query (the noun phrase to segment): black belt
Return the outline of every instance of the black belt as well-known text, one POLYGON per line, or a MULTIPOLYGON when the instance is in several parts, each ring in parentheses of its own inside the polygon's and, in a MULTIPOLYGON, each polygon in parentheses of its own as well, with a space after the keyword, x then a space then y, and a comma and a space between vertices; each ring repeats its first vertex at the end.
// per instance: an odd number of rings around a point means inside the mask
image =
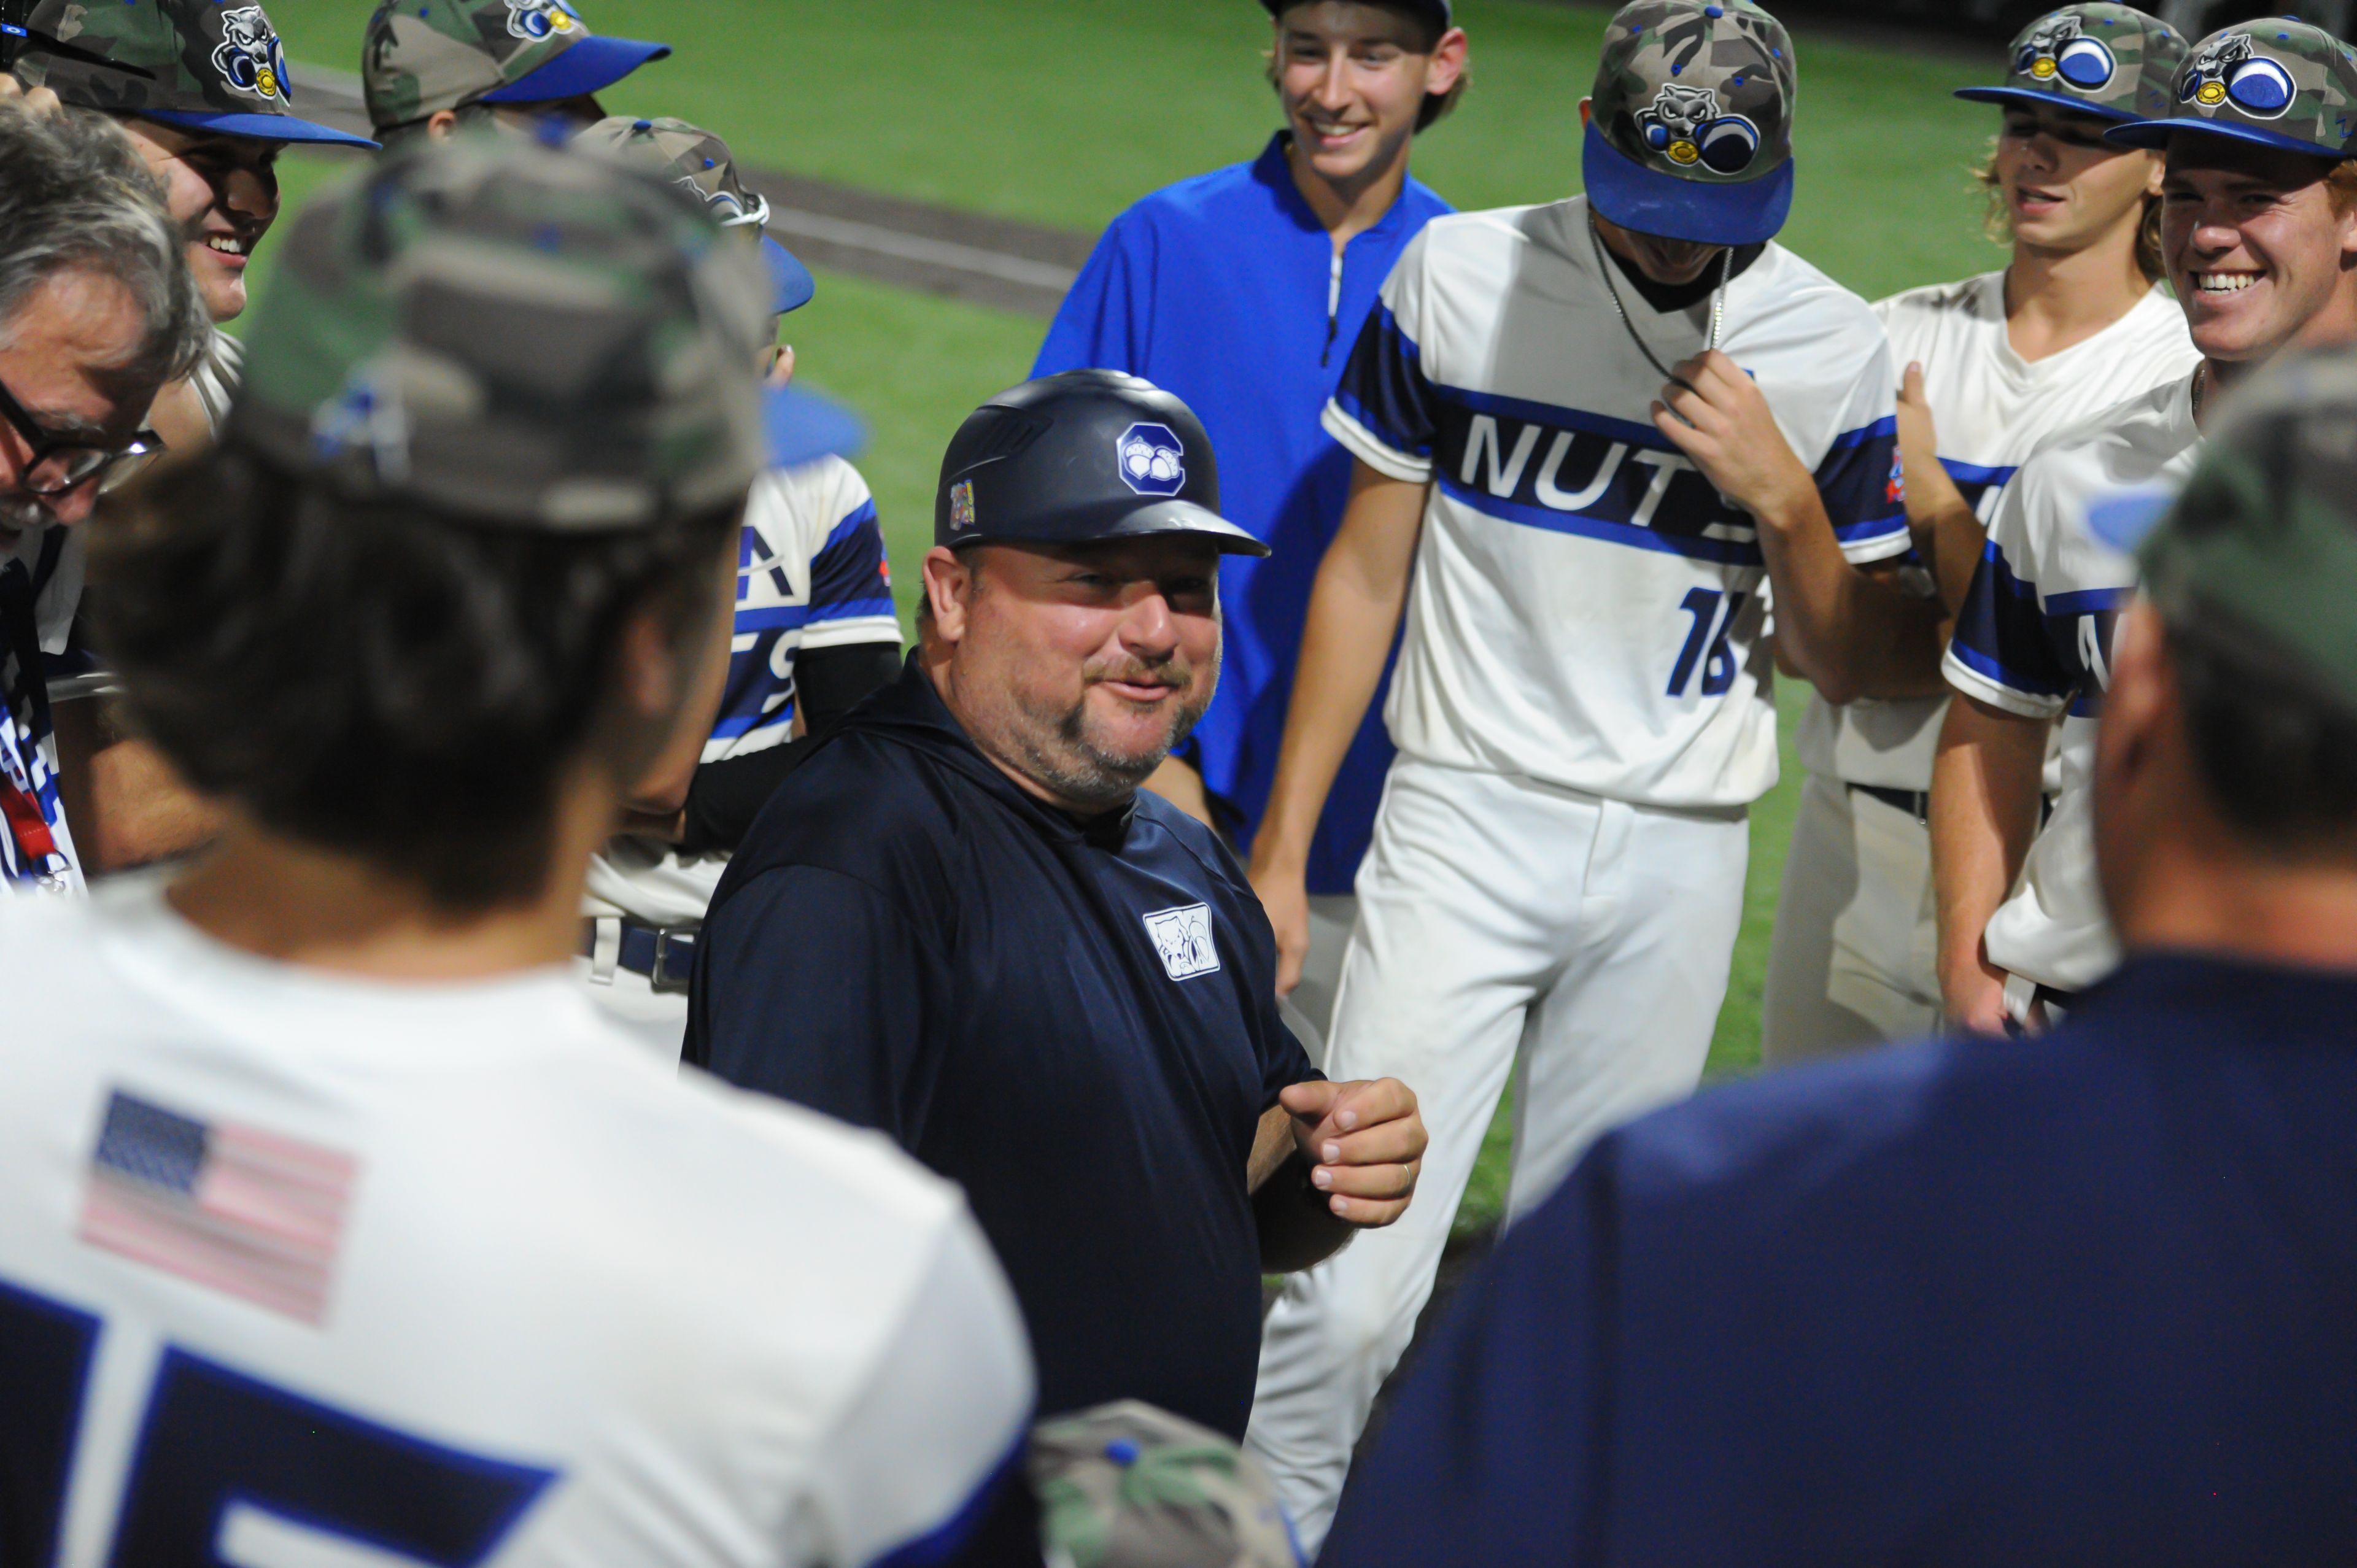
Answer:
MULTIPOLYGON (((688 992, 698 931, 691 928, 660 929, 622 918, 619 921, 621 932, 616 967, 647 977, 656 993, 681 994, 688 992)), ((597 954, 598 918, 585 918, 581 956, 594 959, 597 954)))
POLYGON ((1851 792, 1867 797, 1912 817, 1919 822, 1929 827, 1929 791, 1910 791, 1850 782, 1846 787, 1851 792))

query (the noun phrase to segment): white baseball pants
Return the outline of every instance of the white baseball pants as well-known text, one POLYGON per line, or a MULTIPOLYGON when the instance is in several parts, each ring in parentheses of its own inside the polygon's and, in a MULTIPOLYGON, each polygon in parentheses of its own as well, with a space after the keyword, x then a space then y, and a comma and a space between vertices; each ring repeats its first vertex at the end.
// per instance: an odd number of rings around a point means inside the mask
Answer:
POLYGON ((1613 1126, 1690 1093, 1699 1080, 1724 996, 1742 907, 1749 835, 1743 812, 1684 813, 1641 808, 1500 774, 1444 768, 1403 757, 1394 764, 1359 886, 1360 917, 1344 963, 1326 1071, 1339 1080, 1396 1077, 1415 1091, 1432 1139, 1415 1201, 1397 1226, 1361 1235, 1325 1265, 1293 1277, 1266 1323, 1248 1444, 1268 1466, 1309 1552, 1323 1540, 1374 1396, 1408 1343, 1508 1072, 1517 1071, 1510 1220, 1541 1202, 1594 1139, 1613 1126))
POLYGON ((1929 1035, 1938 1027, 1941 1001, 1937 970, 1938 937, 1929 831, 1913 814, 1851 790, 1840 779, 1812 775, 1805 781, 1780 892, 1763 1001, 1762 1064, 1774 1069, 1929 1035))

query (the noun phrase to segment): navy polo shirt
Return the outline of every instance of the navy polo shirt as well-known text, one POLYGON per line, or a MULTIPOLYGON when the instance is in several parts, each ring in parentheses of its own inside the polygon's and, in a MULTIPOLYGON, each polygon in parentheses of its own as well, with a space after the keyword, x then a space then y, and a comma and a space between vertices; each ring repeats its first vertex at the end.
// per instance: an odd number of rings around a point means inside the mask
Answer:
POLYGON ((1318 1077, 1275 1014, 1274 937, 1242 871, 1211 831, 1147 793, 1128 811, 1084 824, 1034 800, 974 748, 912 656, 900 681, 862 704, 771 799, 720 882, 698 945, 685 1057, 728 1079, 886 1133, 936 1172, 963 1184, 1027 1314, 1047 1413, 1135 1397, 1240 1437, 1252 1402, 1259 1341, 1259 1242, 1245 1177, 1259 1120, 1286 1085, 1318 1077))
MULTIPOLYGON (((1257 160, 1194 177, 1144 199, 1110 226, 1062 306, 1039 353, 1034 375, 1099 367, 1138 374, 1182 398, 1204 424, 1218 461, 1223 516, 1274 547, 1268 559, 1227 557, 1220 574, 1226 627, 1221 689, 1184 754, 1198 767, 1238 841, 1248 845, 1264 812, 1274 777, 1312 584, 1347 505, 1352 459, 1321 427, 1321 414, 1400 252, 1448 204, 1412 178, 1386 215, 1345 247, 1339 295, 1334 292, 1332 240, 1293 184, 1281 131, 1257 160)), ((1335 779, 1309 857, 1307 886, 1313 894, 1349 893, 1367 844, 1392 751, 1375 703, 1335 779)))
POLYGON ((2357 1562, 2357 975, 2149 955, 2131 961, 2047 1038, 1921 1044, 1721 1090, 1602 1139, 1555 1197, 1511 1232, 1424 1358, 1345 1498, 1320 1563, 1340 1567, 1513 1563, 2196 1563, 2357 1562))

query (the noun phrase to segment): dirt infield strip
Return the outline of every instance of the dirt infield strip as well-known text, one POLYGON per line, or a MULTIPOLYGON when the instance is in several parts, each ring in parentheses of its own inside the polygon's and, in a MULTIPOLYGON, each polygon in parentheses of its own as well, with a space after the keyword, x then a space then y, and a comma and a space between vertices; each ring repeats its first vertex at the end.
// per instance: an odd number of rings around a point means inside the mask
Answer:
MULTIPOLYGON (((771 204, 770 231, 807 263, 920 291, 1044 317, 1051 317, 1095 242, 1092 235, 961 211, 773 171, 748 169, 747 185, 771 204)), ((307 64, 296 69, 307 116, 364 134, 369 128, 357 76, 307 64)))

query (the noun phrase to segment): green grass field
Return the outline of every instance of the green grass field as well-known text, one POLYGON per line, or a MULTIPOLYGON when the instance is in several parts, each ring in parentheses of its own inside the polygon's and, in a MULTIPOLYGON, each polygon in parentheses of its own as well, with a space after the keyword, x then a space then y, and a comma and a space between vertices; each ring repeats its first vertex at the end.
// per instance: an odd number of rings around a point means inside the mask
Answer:
MULTIPOLYGON (((748 162, 980 211, 1093 231, 1144 192, 1188 175, 1256 155, 1276 121, 1260 65, 1268 28, 1252 0, 862 0, 855 8, 816 0, 582 0, 599 31, 668 41, 678 50, 607 95, 617 112, 678 113, 718 130, 748 162)), ((1994 113, 1948 96, 1998 66, 1867 48, 1802 27, 1798 198, 1784 242, 1867 297, 1997 265, 1968 172, 1994 130, 1994 113)), ((945 439, 976 402, 1026 376, 1043 323, 828 274, 817 302, 788 323, 809 383, 853 403, 871 423, 872 443, 861 464, 877 490, 905 605, 929 533, 933 478, 945 439)), ((1593 73, 1605 9, 1525 0, 1459 0, 1474 45, 1475 86, 1460 110, 1419 146, 1416 173, 1461 209, 1554 199, 1579 188, 1577 104, 1593 73)), ((1760 978, 1799 772, 1787 753, 1785 784, 1755 811, 1747 916, 1709 1070, 1719 1078, 1757 1065, 1760 978)), ((353 70, 370 0, 275 0, 271 8, 296 63, 353 70)), ((1469 1192, 1460 1226, 1493 1218, 1504 1195, 1502 1124, 1469 1192)), ((289 161, 287 188, 296 199, 333 174, 331 158, 289 161)), ((1802 694, 1787 687, 1781 703, 1789 734, 1802 694)))

